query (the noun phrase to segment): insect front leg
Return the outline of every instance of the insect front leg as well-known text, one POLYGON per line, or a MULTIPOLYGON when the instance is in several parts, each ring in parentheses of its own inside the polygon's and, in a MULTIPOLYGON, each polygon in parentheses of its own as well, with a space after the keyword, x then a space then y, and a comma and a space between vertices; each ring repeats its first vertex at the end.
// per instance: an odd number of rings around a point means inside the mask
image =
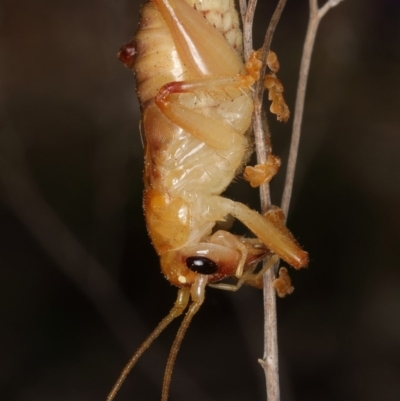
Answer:
POLYGON ((272 213, 268 213, 264 216, 249 208, 244 204, 227 199, 220 196, 212 196, 209 201, 212 205, 222 211, 226 214, 230 214, 239 220, 253 232, 265 245, 269 249, 295 268, 305 267, 308 263, 308 253, 302 250, 293 237, 293 236, 283 223, 282 215, 279 210, 272 210, 272 213))
POLYGON ((227 284, 223 283, 219 284, 209 284, 209 286, 215 288, 228 291, 235 292, 241 288, 243 284, 247 284, 257 288, 262 288, 262 277, 265 272, 274 266, 279 259, 280 258, 276 255, 271 256, 268 261, 262 268, 259 272, 255 273, 254 272, 255 267, 249 271, 245 272, 240 278, 236 284, 227 284))

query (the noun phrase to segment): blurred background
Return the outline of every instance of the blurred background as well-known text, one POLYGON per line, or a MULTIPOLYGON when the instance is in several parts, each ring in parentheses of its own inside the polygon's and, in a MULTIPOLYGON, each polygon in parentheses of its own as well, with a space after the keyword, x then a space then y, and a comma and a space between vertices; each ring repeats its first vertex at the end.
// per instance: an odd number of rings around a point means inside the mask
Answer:
MULTIPOLYGON (((132 38, 138 25, 140 1, 1 0, 0 11, 0 399, 6 401, 92 401, 104 400, 125 362, 173 304, 177 294, 160 273, 158 260, 147 236, 142 209, 142 148, 138 127, 140 117, 133 74, 116 59, 118 48, 132 38)), ((394 401, 400 399, 400 183, 400 3, 396 0, 347 0, 329 12, 321 24, 311 66, 297 174, 288 225, 312 258, 308 270, 290 270, 296 290, 291 296, 278 302, 282 401, 322 400, 327 401, 394 401)), ((192 324, 181 349, 172 384, 170 400, 266 400, 264 377, 257 360, 263 353, 263 316, 261 291, 245 287, 235 294, 209 289, 205 303, 192 324)), ((289 1, 272 44, 282 64, 279 76, 285 86, 285 97, 293 110, 300 58, 308 17, 308 1, 289 1)), ((169 348, 179 325, 177 321, 159 338, 130 375, 116 400, 159 400, 163 372, 169 348)), ((269 115, 275 154, 286 158, 292 124, 279 125, 269 115)), ((275 2, 260 1, 256 23, 255 46, 260 46, 275 2)), ((227 195, 258 208, 258 194, 240 179, 227 195)), ((273 202, 279 205, 284 175, 283 167, 272 185, 273 202)))

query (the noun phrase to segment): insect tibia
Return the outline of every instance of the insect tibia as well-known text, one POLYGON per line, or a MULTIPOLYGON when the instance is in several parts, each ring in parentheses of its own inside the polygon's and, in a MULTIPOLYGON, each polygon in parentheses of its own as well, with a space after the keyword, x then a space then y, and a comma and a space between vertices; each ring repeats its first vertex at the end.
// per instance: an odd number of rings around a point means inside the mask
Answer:
POLYGON ((250 209, 242 203, 233 201, 220 197, 216 198, 215 202, 228 213, 232 214, 246 226, 263 242, 265 246, 295 268, 305 267, 308 263, 308 253, 302 250, 295 240, 292 234, 285 226, 283 212, 279 209, 274 209, 268 212, 266 216, 262 216, 258 213, 250 209))

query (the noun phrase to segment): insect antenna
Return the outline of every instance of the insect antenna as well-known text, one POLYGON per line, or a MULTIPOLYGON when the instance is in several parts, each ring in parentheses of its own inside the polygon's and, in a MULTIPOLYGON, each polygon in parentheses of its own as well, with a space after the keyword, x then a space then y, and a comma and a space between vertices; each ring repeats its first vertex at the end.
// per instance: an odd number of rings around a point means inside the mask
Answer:
POLYGON ((204 300, 204 289, 207 283, 207 279, 206 276, 200 275, 192 287, 191 292, 193 301, 190 305, 188 310, 180 326, 174 341, 171 347, 170 353, 167 362, 164 377, 163 384, 161 401, 167 401, 168 397, 169 391, 173 368, 176 360, 177 355, 186 332, 194 316, 200 308, 204 300))
MULTIPOLYGON (((149 348, 154 341, 171 322, 177 317, 181 315, 188 305, 190 294, 190 288, 183 288, 178 291, 178 295, 174 305, 166 317, 162 319, 158 325, 137 350, 125 366, 115 384, 107 397, 106 401, 112 401, 114 399, 125 380, 127 376, 145 351, 149 348)), ((190 307, 187 316, 189 315, 192 308, 193 302, 190 307)), ((185 330, 185 332, 190 322, 190 318, 185 330)), ((193 316, 195 312, 191 314, 193 316)), ((183 324, 182 322, 181 329, 183 324)), ((198 307, 196 311, 197 313, 198 307)))

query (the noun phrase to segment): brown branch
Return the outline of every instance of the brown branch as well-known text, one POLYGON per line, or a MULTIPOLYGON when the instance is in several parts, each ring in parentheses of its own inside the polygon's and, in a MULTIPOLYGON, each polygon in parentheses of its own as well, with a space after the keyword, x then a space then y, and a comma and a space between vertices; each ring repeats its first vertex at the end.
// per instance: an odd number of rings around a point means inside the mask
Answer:
MULTIPOLYGON (((297 93, 291 145, 284 191, 282 202, 282 209, 287 217, 289 207, 297 158, 304 104, 306 85, 312 52, 319 22, 329 9, 337 5, 341 0, 330 0, 319 10, 317 0, 310 0, 310 19, 304 46, 297 93)), ((264 289, 264 352, 263 359, 259 361, 265 372, 267 397, 268 401, 280 401, 279 374, 277 332, 276 301, 275 291, 272 290, 272 283, 276 275, 278 264, 273 268, 269 269, 264 275, 263 279, 264 289)), ((265 63, 260 73, 260 79, 256 85, 254 97, 253 131, 254 131, 257 159, 258 164, 266 163, 271 148, 269 139, 270 135, 266 121, 263 121, 262 103, 264 90, 263 82, 266 69, 265 63)), ((253 47, 252 34, 252 28, 257 0, 250 0, 247 6, 246 0, 239 0, 243 23, 244 49, 245 60, 248 58, 253 47)), ((280 0, 272 17, 266 33, 262 50, 261 60, 266 60, 274 32, 287 0, 280 0)), ((261 209, 264 214, 270 206, 270 193, 268 184, 262 184, 260 188, 261 209)))
MULTIPOLYGON (((266 65, 265 61, 270 49, 272 38, 286 3, 286 0, 280 0, 277 6, 267 29, 262 49, 261 59, 263 63, 260 73, 260 78, 256 84, 254 99, 254 109, 253 126, 257 158, 257 162, 260 164, 264 164, 267 162, 268 154, 271 150, 270 141, 270 133, 267 123, 263 117, 263 108, 264 80, 266 69, 266 65)), ((270 205, 270 193, 268 184, 264 184, 260 186, 260 192, 261 210, 264 214, 268 209, 270 205)))
POLYGON ((253 49, 253 36, 252 32, 254 16, 255 11, 257 3, 257 0, 249 0, 249 2, 246 6, 246 0, 240 0, 240 7, 241 15, 243 23, 243 35, 244 57, 246 61, 250 54, 253 49))
MULTIPOLYGON (((277 266, 274 267, 267 270, 263 277, 264 326, 264 350, 263 359, 261 365, 263 367, 266 379, 266 391, 268 401, 280 401, 279 373, 277 326, 276 301, 275 291, 273 290, 272 283, 275 279, 277 266)), ((255 111, 253 121, 253 126, 255 138, 257 161, 260 164, 265 164, 271 150, 270 141, 270 133, 266 121, 263 128, 263 113, 262 108, 264 89, 263 83, 266 70, 266 65, 264 62, 260 74, 260 78, 256 85, 254 100, 254 105, 255 111)), ((265 61, 270 49, 272 38, 285 6, 287 0, 280 0, 277 5, 266 32, 262 52, 261 60, 265 61)), ((270 193, 268 184, 264 184, 260 186, 260 195, 261 209, 264 214, 270 206, 270 193)), ((265 259, 264 264, 269 262, 265 259)))
POLYGON ((245 17, 247 9, 247 0, 239 0, 240 16, 241 14, 241 21, 245 22, 245 17))
POLYGON ((294 116, 291 143, 288 162, 284 189, 282 198, 281 207, 286 217, 289 210, 295 172, 301 132, 301 128, 304 111, 304 107, 306 88, 313 49, 318 27, 321 20, 329 9, 339 4, 342 0, 329 0, 320 9, 316 0, 310 0, 309 3, 310 10, 309 21, 305 40, 303 50, 299 76, 294 116))
MULTIPOLYGON (((264 356, 260 363, 264 369, 266 378, 266 387, 267 397, 269 401, 276 401, 280 400, 279 379, 277 333, 276 306, 275 293, 272 289, 272 282, 275 278, 275 269, 269 269, 264 276, 264 356)), ((271 151, 269 130, 266 122, 263 118, 262 104, 264 89, 263 81, 265 75, 266 67, 264 63, 260 75, 260 79, 256 84, 254 100, 253 128, 255 140, 257 158, 258 164, 266 164, 268 155, 271 151)), ((240 0, 240 6, 243 23, 244 47, 245 60, 249 58, 250 53, 253 48, 252 31, 256 0, 250 0, 247 8, 245 0, 240 0)), ((266 33, 262 50, 262 55, 261 60, 265 60, 268 53, 274 32, 283 10, 286 0, 280 0, 272 17, 266 33)), ((260 186, 260 199, 262 212, 266 212, 270 205, 270 193, 268 184, 264 184, 260 186)), ((264 263, 268 263, 267 259, 264 263)))
MULTIPOLYGON (((262 50, 261 60, 265 61, 269 52, 273 36, 278 23, 282 14, 284 8, 286 4, 286 0, 280 0, 277 5, 266 32, 263 45, 262 50)), ((264 80, 266 69, 266 63, 264 62, 260 71, 260 79, 256 82, 255 97, 257 98, 261 109, 264 90, 264 80)))

